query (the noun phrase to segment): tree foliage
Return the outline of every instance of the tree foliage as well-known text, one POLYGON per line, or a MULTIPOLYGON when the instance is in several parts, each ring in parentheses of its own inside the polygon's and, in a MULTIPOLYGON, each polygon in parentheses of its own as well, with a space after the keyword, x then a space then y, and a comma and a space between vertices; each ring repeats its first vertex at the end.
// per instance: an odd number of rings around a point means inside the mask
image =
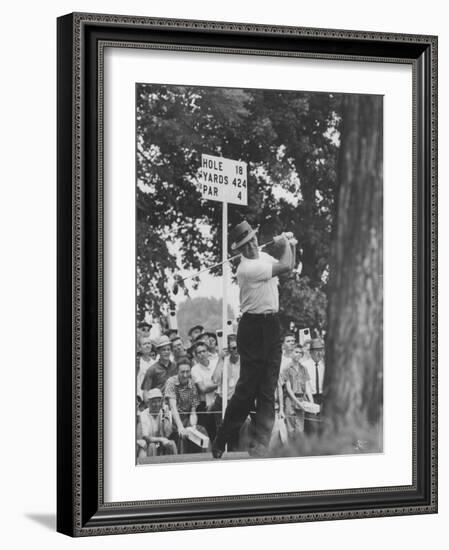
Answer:
POLYGON ((311 328, 321 330, 325 328, 327 323, 327 299, 324 290, 319 286, 315 286, 311 285, 308 276, 291 278, 283 284, 280 296, 280 310, 281 322, 284 327, 287 327, 291 321, 295 321, 296 326, 304 328, 311 328))
POLYGON ((302 279, 298 290, 287 285, 284 303, 297 302, 291 309, 298 314, 303 298, 310 306, 315 298, 318 310, 306 315, 307 323, 322 321, 323 293, 327 272, 336 180, 336 158, 338 153, 341 96, 328 93, 312 93, 285 91, 188 87, 142 84, 136 90, 137 118, 137 270, 138 281, 137 306, 141 317, 147 309, 158 314, 163 304, 171 305, 170 278, 179 268, 196 270, 221 260, 221 204, 211 201, 201 201, 197 188, 202 152, 248 162, 248 207, 229 205, 229 229, 245 218, 254 226, 259 226, 259 240, 263 243, 282 231, 293 231, 298 239, 298 255, 302 251, 302 279))

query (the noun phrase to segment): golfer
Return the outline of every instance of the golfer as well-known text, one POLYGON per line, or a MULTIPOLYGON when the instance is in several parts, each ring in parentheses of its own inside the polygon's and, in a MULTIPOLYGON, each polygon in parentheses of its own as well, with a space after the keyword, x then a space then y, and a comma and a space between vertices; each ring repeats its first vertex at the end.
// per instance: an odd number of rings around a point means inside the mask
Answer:
POLYGON ((222 425, 213 443, 212 450, 214 458, 221 458, 228 440, 232 440, 246 419, 255 401, 256 407, 254 437, 250 445, 249 454, 255 457, 264 457, 267 453, 275 417, 274 394, 278 379, 282 352, 281 347, 280 325, 278 317, 279 301, 277 276, 289 272, 292 268, 293 257, 289 242, 284 234, 273 239, 282 246, 279 260, 259 250, 256 233, 246 220, 236 226, 231 236, 233 242, 231 248, 243 255, 237 270, 237 278, 240 289, 240 307, 242 314, 238 329, 237 339, 238 351, 240 355, 240 376, 233 396, 229 402, 222 425))

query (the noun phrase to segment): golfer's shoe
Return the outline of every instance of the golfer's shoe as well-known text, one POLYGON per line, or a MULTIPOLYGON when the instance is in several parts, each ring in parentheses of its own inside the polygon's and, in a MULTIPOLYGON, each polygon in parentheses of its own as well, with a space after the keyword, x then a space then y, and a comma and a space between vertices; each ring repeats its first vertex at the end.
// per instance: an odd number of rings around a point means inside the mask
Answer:
POLYGON ((224 452, 224 447, 220 446, 217 438, 216 436, 212 444, 212 454, 213 458, 217 459, 221 458, 224 452))

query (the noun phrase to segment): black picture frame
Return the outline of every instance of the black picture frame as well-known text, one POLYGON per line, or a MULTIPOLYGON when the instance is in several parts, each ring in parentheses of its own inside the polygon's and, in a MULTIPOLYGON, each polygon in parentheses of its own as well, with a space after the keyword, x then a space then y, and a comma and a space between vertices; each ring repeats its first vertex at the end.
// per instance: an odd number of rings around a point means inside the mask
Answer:
POLYGON ((58 262, 57 298, 58 302, 58 395, 57 530, 70 536, 81 536, 184 529, 189 529, 427 513, 437 513, 437 100, 437 37, 339 30, 303 28, 76 13, 58 18, 57 96, 58 192, 58 262), (162 44, 169 48, 225 48, 230 53, 243 49, 255 55, 299 55, 312 58, 407 63, 413 67, 413 222, 414 244, 413 273, 413 428, 413 483, 409 486, 281 494, 133 502, 105 503, 103 497, 102 460, 103 455, 102 436, 102 345, 103 272, 102 267, 102 172, 101 123, 98 106, 102 99, 102 46, 104 42, 120 44, 162 44))

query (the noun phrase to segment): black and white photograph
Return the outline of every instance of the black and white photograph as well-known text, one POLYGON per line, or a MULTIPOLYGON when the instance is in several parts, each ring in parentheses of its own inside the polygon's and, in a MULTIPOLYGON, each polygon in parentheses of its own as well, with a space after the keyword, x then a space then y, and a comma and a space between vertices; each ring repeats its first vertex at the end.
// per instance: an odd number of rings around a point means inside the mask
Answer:
POLYGON ((2 394, 2 548, 12 549, 79 550, 139 550, 148 545, 166 550, 277 550, 279 546, 356 550, 380 550, 398 542, 404 550, 422 550, 447 538, 449 519, 449 430, 444 427, 449 414, 449 351, 441 337, 449 332, 449 254, 443 236, 449 233, 449 184, 449 165, 443 160, 449 141, 444 122, 449 117, 449 36, 446 4, 440 0, 418 5, 379 0, 369 10, 354 0, 311 2, 169 1, 154 3, 139 0, 77 3, 64 0, 56 3, 7 3, 3 29, 2 146, 2 361, 6 386, 2 394))
POLYGON ((136 426, 136 464, 189 462, 383 453, 383 95, 292 90, 227 88, 138 82, 135 89, 136 235, 136 426))

